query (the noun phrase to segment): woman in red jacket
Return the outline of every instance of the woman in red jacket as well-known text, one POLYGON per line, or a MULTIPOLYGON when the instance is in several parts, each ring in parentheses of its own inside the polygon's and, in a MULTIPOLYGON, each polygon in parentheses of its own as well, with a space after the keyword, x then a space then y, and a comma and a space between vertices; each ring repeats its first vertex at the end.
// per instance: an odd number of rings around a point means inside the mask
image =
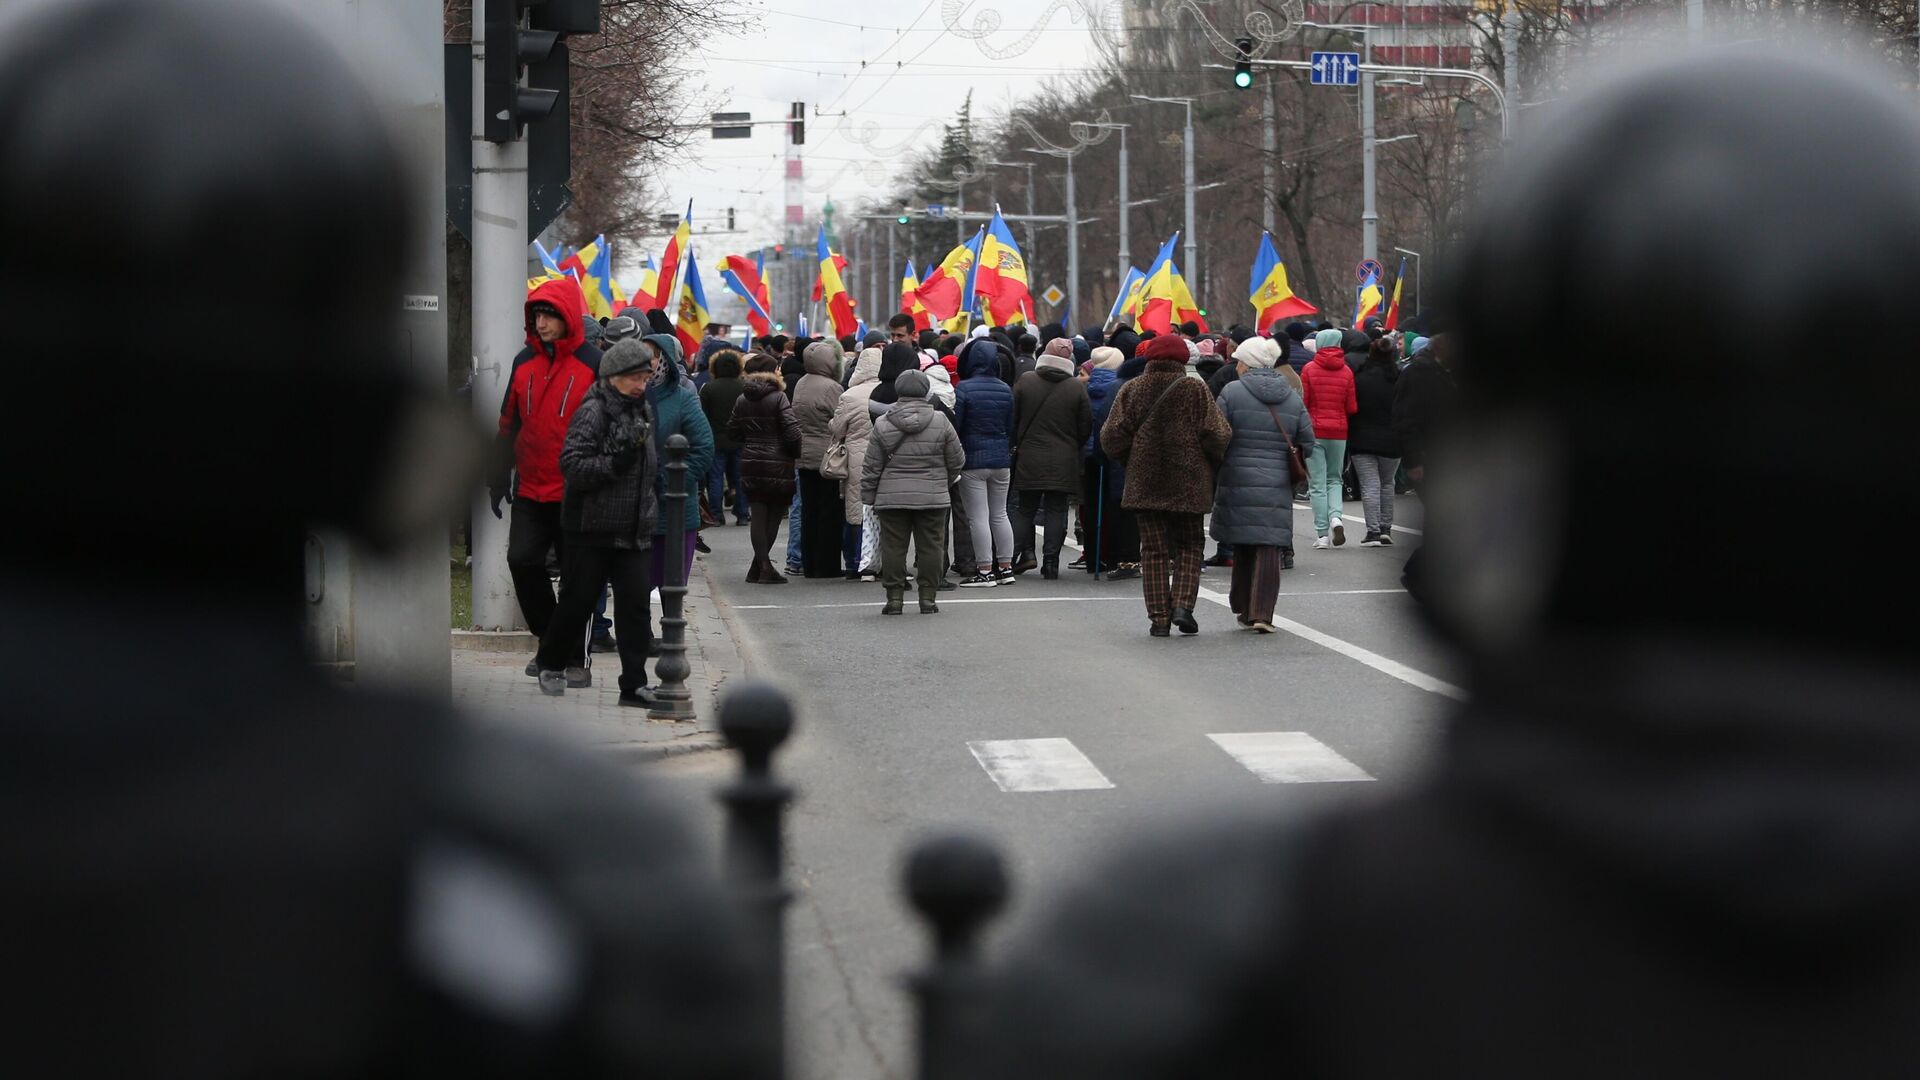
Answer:
POLYGON ((1353 372, 1347 363, 1340 330, 1323 330, 1315 337, 1316 355, 1300 372, 1304 399, 1315 433, 1314 447, 1308 458, 1309 492, 1317 538, 1313 546, 1320 550, 1345 543, 1342 515, 1342 484, 1349 417, 1359 411, 1353 372))

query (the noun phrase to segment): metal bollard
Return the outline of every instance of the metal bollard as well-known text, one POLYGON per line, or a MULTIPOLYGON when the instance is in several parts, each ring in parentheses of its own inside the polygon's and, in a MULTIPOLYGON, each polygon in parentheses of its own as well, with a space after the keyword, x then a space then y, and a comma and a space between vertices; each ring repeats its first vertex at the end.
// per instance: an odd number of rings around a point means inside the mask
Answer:
POLYGON ((765 996, 759 1003, 763 1023, 770 1026, 766 1043, 780 1059, 763 1074, 776 1079, 784 1073, 784 1019, 785 997, 784 952, 784 912, 791 896, 784 884, 782 816, 794 792, 772 776, 772 755, 791 734, 794 720, 791 702, 771 684, 748 682, 730 692, 720 706, 719 725, 725 739, 739 754, 742 768, 736 780, 718 795, 726 808, 725 857, 728 875, 741 904, 751 953, 765 996))
POLYGON ((679 721, 695 719, 691 694, 684 682, 690 670, 686 657, 684 602, 686 590, 685 532, 686 478, 689 444, 685 437, 677 434, 667 438, 665 470, 666 478, 661 514, 666 515, 664 566, 666 579, 658 584, 661 597, 661 631, 660 654, 654 665, 658 683, 654 693, 657 702, 648 709, 648 718, 679 721))
POLYGON ((980 1002, 977 939, 980 928, 1003 908, 1009 891, 1004 865, 996 847, 968 836, 948 836, 922 842, 910 854, 904 875, 909 902, 932 927, 934 947, 929 968, 910 977, 909 984, 919 1004, 918 1080, 961 1080, 968 1072, 960 1058, 980 1002))

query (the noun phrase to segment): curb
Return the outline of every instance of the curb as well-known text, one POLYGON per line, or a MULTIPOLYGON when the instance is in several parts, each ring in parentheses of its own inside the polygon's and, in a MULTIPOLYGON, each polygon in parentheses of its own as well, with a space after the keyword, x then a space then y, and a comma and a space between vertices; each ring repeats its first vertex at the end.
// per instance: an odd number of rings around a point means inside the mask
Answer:
POLYGON ((538 648, 539 642, 532 634, 524 630, 508 631, 452 630, 450 634, 450 647, 455 650, 463 650, 487 652, 532 652, 538 648))
POLYGON ((611 744, 597 748, 597 753, 621 764, 644 764, 681 756, 727 749, 726 740, 717 732, 692 732, 671 741, 645 743, 611 744))

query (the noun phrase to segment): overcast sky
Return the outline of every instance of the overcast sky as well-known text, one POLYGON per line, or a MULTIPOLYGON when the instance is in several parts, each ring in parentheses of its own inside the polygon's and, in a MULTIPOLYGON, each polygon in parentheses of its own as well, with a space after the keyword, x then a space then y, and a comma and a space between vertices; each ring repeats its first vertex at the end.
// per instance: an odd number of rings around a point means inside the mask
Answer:
MULTIPOLYGON (((976 118, 1027 94, 1046 73, 1090 66, 1093 50, 1087 21, 1074 14, 1090 6, 1117 20, 1117 4, 1044 0, 970 0, 948 27, 948 0, 746 0, 759 24, 729 34, 721 27, 702 43, 706 62, 701 92, 719 100, 722 111, 750 112, 755 120, 783 118, 792 101, 806 101, 809 114, 804 148, 805 202, 810 224, 830 194, 838 209, 889 188, 886 172, 870 176, 868 162, 899 160, 911 150, 934 145, 972 88, 976 118), (985 35, 981 17, 998 13, 1001 27, 985 35)), ((670 205, 695 200, 695 229, 723 228, 726 207, 734 207, 740 235, 708 238, 695 246, 704 265, 729 252, 748 251, 776 240, 785 207, 782 129, 765 126, 747 140, 714 141, 703 136, 690 145, 684 160, 665 175, 670 205)), ((622 251, 618 262, 625 267, 640 253, 622 251)))

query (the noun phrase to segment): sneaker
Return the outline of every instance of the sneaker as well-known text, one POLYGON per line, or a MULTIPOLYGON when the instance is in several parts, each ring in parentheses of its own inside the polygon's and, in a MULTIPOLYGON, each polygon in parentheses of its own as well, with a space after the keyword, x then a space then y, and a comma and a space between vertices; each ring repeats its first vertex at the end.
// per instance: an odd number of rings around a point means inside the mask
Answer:
POLYGON ((1218 551, 1211 557, 1203 561, 1203 566, 1220 567, 1230 567, 1234 564, 1231 555, 1225 551, 1218 551))
POLYGON ((537 659, 531 659, 526 666, 525 673, 528 677, 532 677, 537 678, 540 674, 537 659))
POLYGON ((565 685, 569 688, 589 688, 593 685, 590 669, 583 667, 569 667, 565 669, 564 676, 565 685))
POLYGON ((657 704, 657 698, 651 688, 641 687, 632 691, 621 691, 617 703, 622 706, 642 708, 651 708, 657 704))
POLYGON ((860 581, 862 576, 857 569, 850 569, 844 573, 844 580, 852 582, 860 581))
POLYGON ((1108 573, 1108 580, 1124 580, 1139 577, 1141 572, 1137 566, 1120 566, 1108 573))
POLYGON ((958 587, 965 588, 976 588, 995 587, 1000 583, 999 579, 993 572, 981 571, 973 574, 958 582, 958 587))
POLYGON ((1016 583, 1018 571, 1011 568, 1001 568, 994 571, 997 585, 1012 585, 1016 583))
POLYGON ((1394 542, 1391 537, 1389 530, 1384 530, 1379 534, 1378 541, 1378 546, 1393 546, 1394 542))
POLYGON ((804 567, 793 563, 788 563, 786 567, 786 574, 789 576, 796 576, 805 577, 805 572, 804 567))
POLYGON ((1324 550, 1329 549, 1333 546, 1331 539, 1327 536, 1320 536, 1314 541, 1313 548, 1317 550, 1324 550))
MULTIPOLYGON (((695 536, 695 550, 700 553, 710 554, 712 550, 709 545, 705 542, 703 537, 696 533, 695 536)), ((715 525, 724 524, 721 522, 714 522, 715 525)))
POLYGON ((1344 545, 1346 541, 1343 520, 1338 514, 1331 517, 1330 530, 1334 546, 1344 545))
POLYGON ((1275 627, 1269 623, 1256 621, 1252 625, 1253 629, 1258 633, 1265 634, 1270 634, 1275 632, 1275 627))
POLYGON ((1083 570, 1087 568, 1088 564, 1088 556, 1083 553, 1066 565, 1070 569, 1083 570))
POLYGON ((566 688, 566 679, 564 673, 560 671, 543 670, 538 673, 539 688, 542 693, 548 696, 563 696, 566 688))
POLYGON ((1017 556, 1013 561, 1011 568, 1011 573, 1016 575, 1031 571, 1038 567, 1038 563, 1032 553, 1024 553, 1017 556))
POLYGON ((1155 625, 1150 624, 1149 632, 1150 636, 1166 638, 1170 636, 1171 631, 1169 626, 1155 625))
POLYGON ((1361 542, 1361 546, 1376 547, 1381 545, 1381 537, 1378 532, 1368 531, 1361 542))
POLYGON ((860 581, 868 583, 878 582, 878 575, 876 571, 870 569, 859 572, 858 576, 860 581))

